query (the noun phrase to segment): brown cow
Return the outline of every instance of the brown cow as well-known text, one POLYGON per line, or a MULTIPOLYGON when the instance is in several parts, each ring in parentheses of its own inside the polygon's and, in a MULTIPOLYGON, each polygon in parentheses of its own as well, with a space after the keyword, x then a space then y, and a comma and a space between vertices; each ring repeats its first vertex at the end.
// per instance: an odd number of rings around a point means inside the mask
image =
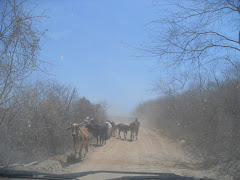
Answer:
POLYGON ((137 117, 133 123, 130 123, 130 129, 131 135, 130 136, 132 141, 134 138, 134 133, 136 137, 136 141, 137 139, 137 138, 139 130, 140 122, 139 123, 138 119, 137 117))
POLYGON ((88 153, 88 148, 89 140, 90 136, 88 131, 87 128, 83 127, 80 127, 80 124, 74 123, 69 123, 72 125, 66 129, 72 129, 72 134, 74 146, 75 154, 75 158, 78 159, 78 158, 82 159, 82 150, 84 147, 85 151, 84 156, 85 158, 87 151, 88 153))

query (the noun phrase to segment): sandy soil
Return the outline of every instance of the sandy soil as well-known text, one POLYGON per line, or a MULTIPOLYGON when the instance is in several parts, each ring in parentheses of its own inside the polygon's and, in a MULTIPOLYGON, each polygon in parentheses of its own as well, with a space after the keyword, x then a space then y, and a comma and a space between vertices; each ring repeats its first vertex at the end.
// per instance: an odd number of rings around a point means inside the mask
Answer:
POLYGON ((152 172, 163 173, 172 173, 186 177, 200 177, 217 178, 214 172, 209 170, 205 170, 201 165, 202 164, 200 159, 196 159, 188 153, 183 151, 181 146, 184 144, 172 142, 165 137, 161 136, 157 130, 145 128, 140 128, 139 136, 138 140, 131 142, 128 140, 130 134, 128 134, 127 140, 121 140, 117 138, 112 138, 108 140, 106 145, 92 149, 92 151, 88 153, 86 159, 82 162, 71 165, 65 168, 65 172, 73 173, 84 172, 89 172, 81 178, 86 179, 104 179, 115 178, 132 175, 136 176, 138 174, 127 174, 127 172, 144 172, 148 173, 152 172), (125 173, 109 172, 103 172, 106 171, 125 171, 125 173), (96 172, 90 172, 91 171, 98 171, 96 172))
POLYGON ((212 169, 205 169, 202 165, 202 161, 193 156, 185 150, 183 150, 184 143, 178 142, 173 142, 166 137, 163 136, 159 131, 149 128, 140 127, 138 140, 129 141, 130 135, 128 132, 127 140, 120 139, 113 137, 103 146, 98 147, 90 146, 87 156, 84 160, 80 162, 67 164, 66 156, 59 156, 31 167, 32 168, 27 170, 36 170, 42 172, 48 172, 60 174, 71 175, 80 179, 109 179, 130 176, 150 176, 157 175, 153 173, 173 173, 185 177, 207 178, 211 178, 215 179, 219 178, 224 179, 230 179, 228 178, 219 177, 218 172, 216 172, 212 169))

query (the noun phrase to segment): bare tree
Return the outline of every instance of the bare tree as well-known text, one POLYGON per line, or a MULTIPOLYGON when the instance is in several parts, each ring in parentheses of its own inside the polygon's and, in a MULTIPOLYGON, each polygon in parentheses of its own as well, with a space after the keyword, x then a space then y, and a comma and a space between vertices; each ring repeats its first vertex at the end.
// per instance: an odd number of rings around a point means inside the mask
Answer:
POLYGON ((147 54, 156 57, 161 66, 165 68, 181 68, 185 71, 191 70, 196 71, 196 68, 207 68, 210 63, 218 64, 220 68, 225 63, 233 65, 237 68, 236 64, 239 60, 240 46, 239 47, 240 33, 239 25, 240 5, 240 0, 201 0, 197 1, 193 0, 188 1, 184 0, 180 1, 173 1, 169 0, 169 6, 167 6, 168 11, 161 11, 165 13, 161 14, 159 19, 155 20, 148 24, 147 29, 149 33, 150 43, 141 47, 141 50, 147 54))
POLYGON ((22 83, 23 80, 30 75, 35 71, 41 71, 41 64, 44 62, 39 59, 40 41, 46 31, 47 30, 41 30, 40 26, 41 20, 45 17, 44 14, 37 15, 33 12, 36 6, 31 9, 27 9, 24 5, 25 1, 5 0, 1 0, 0 3, 1 4, 0 9, 0 66, 0 106, 6 105, 6 102, 10 101, 14 96, 12 92, 13 88, 22 83))
MULTIPOLYGON (((39 59, 39 53, 41 49, 40 44, 41 38, 44 37, 46 30, 42 29, 41 22, 46 17, 44 12, 41 14, 37 14, 35 10, 38 6, 23 0, 0 0, 0 130, 1 138, 0 149, 1 153, 6 152, 6 156, 3 155, 2 159, 8 159, 7 164, 9 161, 11 154, 14 150, 10 152, 8 148, 12 149, 12 144, 14 144, 11 140, 12 137, 21 137, 17 135, 23 134, 23 130, 26 125, 25 120, 23 120, 19 117, 25 102, 28 97, 21 93, 21 89, 24 89, 25 80, 34 72, 39 71, 37 72, 43 71, 45 63, 39 59), (14 135, 15 132, 19 134, 14 135)), ((18 140, 18 144, 22 142, 18 140)))
POLYGON ((168 129, 167 133, 175 138, 185 139, 188 144, 193 148, 193 153, 198 152, 206 157, 206 162, 225 161, 239 163, 239 159, 240 155, 238 142, 240 123, 239 119, 240 115, 238 110, 240 106, 239 92, 240 74, 239 62, 240 48, 240 30, 239 26, 240 4, 239 0, 191 0, 173 1, 169 0, 168 12, 164 12, 159 19, 151 22, 147 26, 150 37, 150 43, 142 46, 140 50, 148 55, 155 56, 158 60, 158 66, 160 70, 160 77, 155 86, 154 90, 165 94, 165 96, 153 101, 146 102, 137 108, 136 113, 156 121, 163 130, 168 129), (209 155, 216 158, 211 159, 209 155))

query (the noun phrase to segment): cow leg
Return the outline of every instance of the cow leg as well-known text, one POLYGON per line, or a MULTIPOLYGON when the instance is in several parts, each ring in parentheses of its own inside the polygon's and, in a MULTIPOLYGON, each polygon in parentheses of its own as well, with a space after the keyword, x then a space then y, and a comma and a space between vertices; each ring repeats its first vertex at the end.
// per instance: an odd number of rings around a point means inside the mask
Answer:
POLYGON ((120 131, 119 129, 119 133, 118 138, 120 138, 121 140, 120 131))
POLYGON ((78 159, 79 157, 79 151, 76 147, 75 149, 75 158, 78 159))
POLYGON ((85 148, 84 157, 85 159, 87 152, 87 148, 85 148))
POLYGON ((138 130, 137 128, 136 135, 136 141, 137 139, 138 134, 138 130))
POLYGON ((100 139, 100 144, 103 145, 104 141, 104 136, 105 135, 101 134, 100 139))
POLYGON ((75 155, 76 160, 78 157, 78 153, 75 141, 74 143, 74 147, 75 155))
POLYGON ((88 151, 88 147, 87 143, 85 147, 84 158, 85 158, 88 151))
POLYGON ((79 158, 81 161, 82 157, 82 148, 81 146, 79 153, 79 158))
POLYGON ((78 157, 78 153, 75 149, 75 159, 79 158, 78 157))
POLYGON ((112 133, 113 135, 114 138, 115 136, 115 128, 112 133))
POLYGON ((106 132, 105 137, 105 145, 108 138, 108 134, 106 132))
POLYGON ((102 135, 102 145, 104 145, 105 137, 106 136, 102 135))
POLYGON ((104 143, 104 135, 102 135, 101 138, 101 145, 105 144, 104 143))
POLYGON ((101 136, 99 134, 97 137, 97 146, 101 145, 101 136))

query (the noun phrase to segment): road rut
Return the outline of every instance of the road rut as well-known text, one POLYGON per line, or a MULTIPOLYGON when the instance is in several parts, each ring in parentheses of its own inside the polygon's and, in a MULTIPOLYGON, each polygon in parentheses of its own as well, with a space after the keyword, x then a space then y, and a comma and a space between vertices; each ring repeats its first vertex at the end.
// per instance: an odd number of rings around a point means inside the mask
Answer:
POLYGON ((120 139, 113 137, 103 146, 94 148, 88 153, 86 158, 82 162, 70 165, 65 169, 67 172, 72 173, 86 172, 86 175, 82 176, 81 179, 105 179, 118 178, 124 176, 129 172, 128 176, 137 176, 136 172, 157 173, 172 173, 187 177, 201 177, 216 178, 215 174, 209 170, 204 170, 200 159, 196 159, 190 154, 182 149, 183 144, 171 141, 165 137, 157 130, 140 127, 138 139, 139 140, 129 141, 130 137, 128 133, 127 140, 120 139), (124 171, 126 173, 120 173, 120 171, 124 171))

